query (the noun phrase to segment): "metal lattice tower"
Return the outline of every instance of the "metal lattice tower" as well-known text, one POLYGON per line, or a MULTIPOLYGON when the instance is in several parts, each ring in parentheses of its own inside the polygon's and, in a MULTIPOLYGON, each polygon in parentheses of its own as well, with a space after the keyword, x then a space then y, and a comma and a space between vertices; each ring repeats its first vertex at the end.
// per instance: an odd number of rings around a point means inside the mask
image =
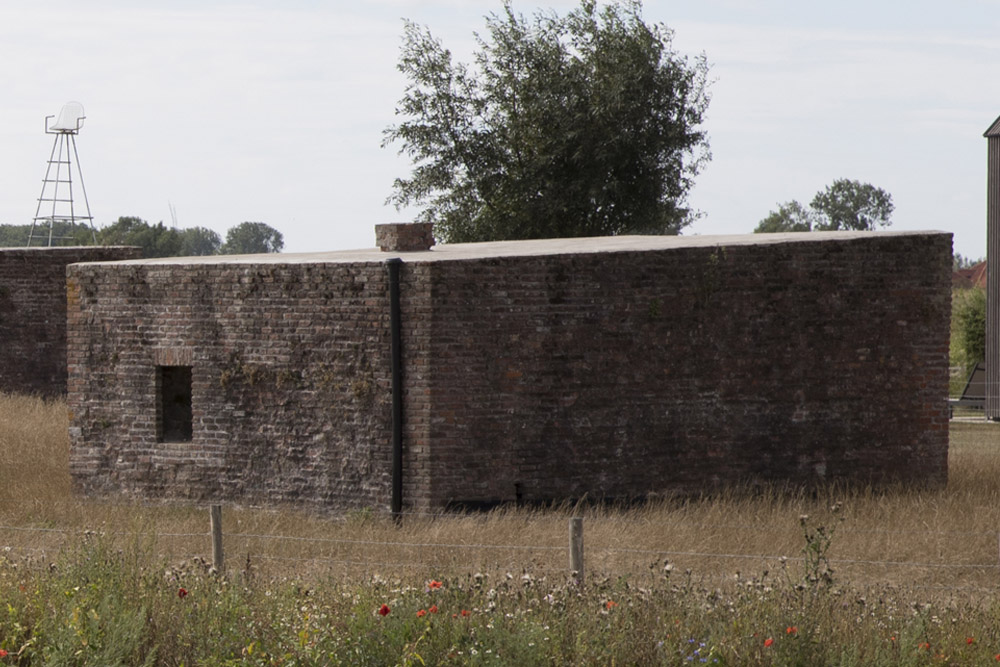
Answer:
POLYGON ((57 223, 69 223, 71 229, 79 222, 86 222, 90 228, 93 240, 96 245, 96 237, 77 152, 75 137, 82 127, 85 118, 83 106, 77 102, 70 102, 64 105, 56 122, 50 126, 48 121, 55 116, 45 117, 45 132, 55 136, 40 195, 27 242, 29 247, 34 244, 52 246, 54 241, 73 237, 55 234, 57 223), (80 192, 83 197, 84 210, 78 211, 74 199, 74 165, 80 192))

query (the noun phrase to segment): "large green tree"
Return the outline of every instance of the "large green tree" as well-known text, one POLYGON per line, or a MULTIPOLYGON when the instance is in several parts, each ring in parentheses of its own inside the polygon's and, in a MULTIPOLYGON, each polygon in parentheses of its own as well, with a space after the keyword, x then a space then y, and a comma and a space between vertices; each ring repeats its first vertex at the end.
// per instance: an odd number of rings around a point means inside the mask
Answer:
POLYGON ((474 66, 452 62, 451 53, 425 28, 406 22, 399 70, 410 80, 396 113, 403 120, 385 130, 383 146, 397 141, 415 163, 411 176, 397 179, 389 201, 399 207, 415 204, 426 206, 416 219, 435 223, 436 236, 447 242, 643 233, 676 233, 693 219, 685 200, 695 175, 709 157, 707 136, 700 126, 710 98, 706 89, 708 67, 704 55, 690 61, 672 49, 672 33, 665 25, 644 23, 640 0, 629 0, 600 7, 588 0, 564 16, 538 12, 530 20, 515 12, 507 0, 501 13, 487 16, 485 37, 479 37, 474 66))
POLYGON ((262 222, 244 222, 227 230, 226 242, 221 246, 221 254, 256 254, 281 252, 284 245, 283 236, 279 231, 262 222))
POLYGON ((181 249, 181 238, 179 230, 166 227, 162 221, 152 225, 139 217, 129 216, 121 216, 113 223, 97 231, 97 241, 99 245, 125 245, 138 246, 142 248, 143 257, 147 258, 179 256, 181 249))
POLYGON ((794 200, 781 205, 758 223, 754 233, 851 230, 858 231, 870 231, 891 225, 891 215, 894 209, 891 193, 870 184, 848 179, 838 179, 815 195, 808 208, 794 200))
POLYGON ((815 195, 810 205, 822 215, 823 219, 817 229, 824 230, 845 230, 868 231, 874 230, 878 227, 888 227, 891 223, 891 215, 894 209, 891 195, 886 191, 870 184, 848 179, 838 179, 815 195))
POLYGON ((201 227, 179 229, 181 241, 180 254, 184 256, 196 256, 215 255, 220 253, 222 242, 220 235, 211 229, 201 227))
POLYGON ((759 223, 754 232, 758 233, 791 232, 799 232, 812 231, 817 216, 815 212, 805 207, 797 201, 793 200, 779 206, 777 211, 773 211, 759 223))

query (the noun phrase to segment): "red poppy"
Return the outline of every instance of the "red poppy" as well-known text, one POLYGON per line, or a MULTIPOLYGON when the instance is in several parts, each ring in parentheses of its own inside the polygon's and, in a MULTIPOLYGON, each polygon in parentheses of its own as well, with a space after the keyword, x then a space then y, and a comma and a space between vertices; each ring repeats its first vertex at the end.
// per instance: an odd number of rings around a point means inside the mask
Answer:
POLYGON ((967 637, 966 640, 967 645, 969 645, 973 644, 975 640, 974 639, 973 637, 967 637))
POLYGON ((918 644, 918 648, 921 649, 926 650, 930 650, 930 645, 927 641, 922 643, 918 644))
POLYGON ((798 631, 797 626, 790 626, 786 628, 786 634, 793 635, 797 634, 798 631))
POLYGON ((769 647, 774 643, 774 639, 772 638, 767 638, 764 642, 764 647, 769 647))
POLYGON ((432 605, 428 610, 431 614, 435 614, 439 611, 437 605, 432 605))
POLYGON ((386 616, 390 613, 390 609, 387 604, 382 604, 378 611, 378 614, 382 616, 386 616))
POLYGON ((997 654, 995 657, 995 661, 996 661, 1000 662, 1000 654, 997 654))
POLYGON ((429 582, 428 587, 430 589, 440 589, 443 585, 441 581, 433 580, 433 579, 429 582))
POLYGON ((0 649, 0 658, 4 658, 8 656, 8 652, 6 650, 0 649))
POLYGON ((188 593, 185 588, 182 587, 178 589, 178 597, 182 599, 188 595, 188 593))
POLYGON ((463 609, 461 612, 461 616, 466 617, 470 615, 470 612, 467 610, 463 609))
POLYGON ((619 605, 615 602, 611 600, 608 600, 605 604, 605 608, 608 610, 612 609, 614 607, 619 605))
POLYGON ((420 618, 426 615, 426 610, 422 609, 420 609, 416 614, 418 618, 420 618))

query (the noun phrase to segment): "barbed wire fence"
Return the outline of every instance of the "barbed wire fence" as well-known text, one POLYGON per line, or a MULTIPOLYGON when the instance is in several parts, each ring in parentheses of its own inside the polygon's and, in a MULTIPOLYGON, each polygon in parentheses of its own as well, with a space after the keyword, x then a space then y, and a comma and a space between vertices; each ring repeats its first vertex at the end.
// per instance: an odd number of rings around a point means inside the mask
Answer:
MULTIPOLYGON (((459 559, 471 572, 480 567, 486 553, 492 566, 512 571, 527 570, 565 577, 582 583, 590 576, 611 576, 626 572, 633 577, 644 573, 641 567, 620 567, 614 563, 638 559, 647 563, 681 562, 686 565, 720 562, 736 567, 751 563, 771 570, 805 562, 802 552, 743 553, 738 551, 632 548, 584 541, 584 517, 568 517, 568 531, 545 544, 522 544, 400 539, 370 539, 292 535, 261 532, 224 531, 222 505, 209 506, 205 532, 182 532, 103 529, 99 530, 0 524, 0 536, 26 534, 39 538, 44 544, 24 545, 0 537, 0 548, 5 553, 23 553, 47 557, 65 550, 69 539, 89 535, 131 538, 151 538, 159 542, 182 541, 185 547, 168 553, 188 559, 199 559, 217 571, 250 566, 250 562, 370 569, 375 568, 435 570, 445 562, 435 554, 475 554, 478 559, 467 557, 459 559), (321 551, 288 553, 288 546, 307 546, 321 551)), ((937 591, 963 591, 996 594, 1000 589, 1000 531, 926 530, 925 536, 944 539, 957 546, 972 540, 984 540, 997 546, 997 559, 992 562, 963 562, 952 560, 910 560, 903 558, 827 558, 829 565, 874 576, 892 570, 948 571, 958 584, 912 584, 913 588, 937 591)), ((766 524, 707 523, 678 521, 673 524, 690 529, 740 530, 787 532, 789 527, 766 524)), ((855 529, 838 526, 839 533, 892 536, 913 533, 905 530, 855 529)), ((721 575, 713 571, 696 575, 700 582, 721 583, 741 578, 738 569, 736 574, 721 575)), ((403 517, 435 521, 449 518, 441 513, 403 512, 403 517)), ((376 520, 397 521, 390 513, 372 513, 376 520)), ((351 520, 344 517, 323 519, 334 524, 351 520)), ((683 571, 690 576, 692 567, 683 571)))

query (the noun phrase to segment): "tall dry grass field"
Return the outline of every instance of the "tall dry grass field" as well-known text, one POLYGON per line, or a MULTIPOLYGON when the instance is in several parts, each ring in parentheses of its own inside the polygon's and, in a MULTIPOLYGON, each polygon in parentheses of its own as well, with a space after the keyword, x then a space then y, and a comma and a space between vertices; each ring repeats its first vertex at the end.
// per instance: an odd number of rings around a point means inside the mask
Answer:
MULTIPOLYGON (((589 575, 646 577, 654 562, 667 561, 705 583, 798 567, 805 543, 801 517, 808 516, 807 526, 833 531, 827 554, 838 577, 858 584, 889 583, 926 587, 927 591, 997 586, 1000 577, 1000 424, 954 423, 951 430, 950 479, 947 488, 934 490, 824 490, 817 494, 773 491, 760 493, 733 492, 720 497, 649 503, 630 508, 567 506, 544 509, 504 509, 484 514, 436 516, 412 514, 398 525, 378 511, 359 510, 337 515, 312 514, 296 509, 224 508, 225 547, 229 563, 274 571, 315 572, 322 575, 414 570, 429 573, 476 570, 558 572, 567 571, 567 518, 575 513, 584 515, 586 566, 589 575)), ((87 529, 128 538, 140 534, 155 540, 156 552, 175 559, 210 554, 207 512, 204 507, 135 502, 125 498, 75 499, 70 490, 66 409, 63 402, 0 394, 0 522, 14 530, 4 530, 0 543, 16 549, 55 551, 87 529)))
POLYGON ((206 507, 113 498, 74 498, 69 477, 65 403, 0 394, 0 664, 135 665, 637 664, 804 665, 994 664, 1000 653, 1000 425, 954 422, 951 431, 950 480, 945 489, 924 489, 731 492, 721 496, 616 507, 585 505, 540 509, 510 508, 472 515, 406 514, 399 523, 374 508, 327 515, 289 508, 224 507, 225 572, 211 572, 204 561, 211 551, 206 507), (584 516, 586 581, 582 588, 568 569, 568 517, 584 516))

